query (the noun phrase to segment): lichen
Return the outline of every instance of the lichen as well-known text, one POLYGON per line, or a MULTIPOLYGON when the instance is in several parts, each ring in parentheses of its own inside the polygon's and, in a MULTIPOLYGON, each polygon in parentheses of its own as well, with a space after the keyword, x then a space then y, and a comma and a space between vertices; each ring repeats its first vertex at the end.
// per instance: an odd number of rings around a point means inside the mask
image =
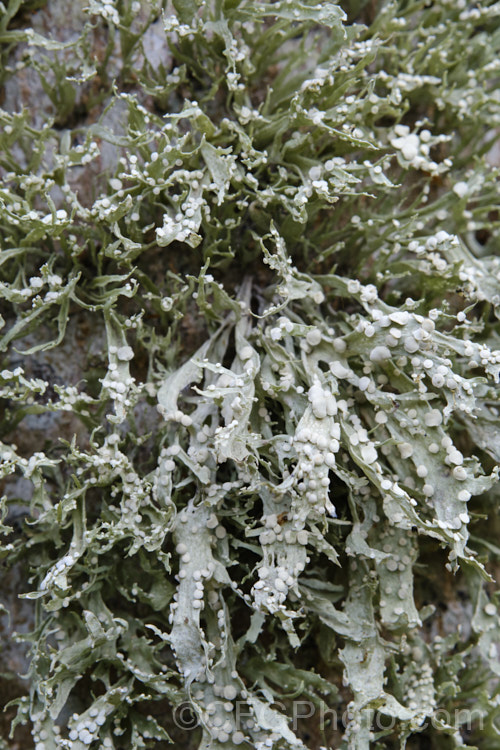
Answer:
POLYGON ((0 5, 2 107, 0 111, 0 394, 5 408, 1 423, 2 565, 25 573, 28 590, 16 592, 32 607, 33 628, 18 639, 30 647, 26 694, 14 700, 18 723, 30 725, 36 750, 163 747, 166 742, 208 750, 327 748, 496 748, 499 742, 498 467, 500 460, 500 263, 498 255, 499 2, 402 0, 337 2, 236 0, 96 0, 77 4, 64 31, 61 4, 10 1, 0 5), (445 613, 463 611, 463 627, 448 627, 445 613), (28 498, 15 494, 21 476, 30 489, 28 498), (307 732, 296 710, 309 705, 307 732), (21 506, 25 523, 12 523, 21 506))

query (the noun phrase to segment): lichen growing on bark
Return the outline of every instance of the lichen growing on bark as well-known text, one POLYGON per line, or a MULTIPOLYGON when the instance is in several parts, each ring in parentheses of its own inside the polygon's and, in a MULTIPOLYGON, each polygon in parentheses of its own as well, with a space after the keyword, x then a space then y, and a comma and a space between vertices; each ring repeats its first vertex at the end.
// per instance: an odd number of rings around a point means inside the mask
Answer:
POLYGON ((30 731, 36 750, 99 748, 198 747, 203 750, 321 748, 496 748, 500 742, 498 576, 500 285, 498 186, 500 4, 487 0, 395 0, 334 2, 238 0, 93 0, 71 3, 6 0, 0 6, 0 357, 3 599, 6 609, 2 696, 12 697, 9 718, 18 710, 6 748, 18 747, 20 726, 30 731))

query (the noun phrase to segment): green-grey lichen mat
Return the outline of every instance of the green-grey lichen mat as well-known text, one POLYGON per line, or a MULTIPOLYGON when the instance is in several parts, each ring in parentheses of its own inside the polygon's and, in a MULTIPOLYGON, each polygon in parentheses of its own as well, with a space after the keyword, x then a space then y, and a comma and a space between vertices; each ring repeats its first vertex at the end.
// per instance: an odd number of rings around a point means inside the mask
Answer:
POLYGON ((489 0, 325 0, 219 0, 36 2, 0 2, 0 357, 3 589, 5 649, 0 655, 1 690, 15 719, 0 748, 29 747, 46 750, 166 748, 301 750, 500 748, 499 492, 500 434, 500 205, 500 3, 489 0), (27 657, 22 680, 11 664, 27 657))

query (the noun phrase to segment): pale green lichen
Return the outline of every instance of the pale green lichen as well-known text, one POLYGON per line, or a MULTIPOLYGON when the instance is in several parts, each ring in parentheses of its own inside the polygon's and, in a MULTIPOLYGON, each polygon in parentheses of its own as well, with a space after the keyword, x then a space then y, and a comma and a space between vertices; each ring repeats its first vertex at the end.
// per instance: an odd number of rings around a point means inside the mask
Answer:
POLYGON ((200 728, 173 741, 202 748, 340 748, 498 747, 500 625, 495 578, 499 449, 500 284, 497 145, 500 4, 484 0, 356 2, 177 0, 170 3, 93 1, 77 7, 74 34, 41 34, 47 6, 12 0, 0 6, 4 108, 0 110, 1 351, 2 477, 28 479, 33 491, 24 529, 13 534, 7 513, 21 501, 8 483, 2 503, 5 564, 27 566, 33 613, 28 695, 17 700, 19 722, 30 722, 36 750, 162 747, 187 703, 200 728), (297 721, 295 700, 310 701, 309 727, 318 727, 325 710, 330 719, 310 741, 297 721), (451 608, 459 585, 465 614, 455 633, 445 626, 438 607, 451 608), (22 98, 24 74, 44 98, 37 109, 22 98), (25 437, 41 417, 53 419, 47 439, 25 437), (78 362, 73 379, 58 378, 72 349, 78 362))

